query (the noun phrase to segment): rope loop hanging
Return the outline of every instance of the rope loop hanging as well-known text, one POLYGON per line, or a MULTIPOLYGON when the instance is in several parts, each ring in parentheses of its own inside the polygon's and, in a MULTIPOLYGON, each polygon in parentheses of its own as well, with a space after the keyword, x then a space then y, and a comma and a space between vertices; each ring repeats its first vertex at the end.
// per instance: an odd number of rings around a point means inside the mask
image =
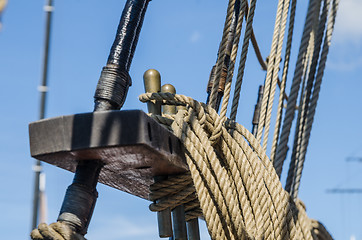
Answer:
MULTIPOLYGON (((156 101, 169 105, 181 105, 186 106, 186 110, 180 111, 171 117, 159 116, 155 119, 168 118, 159 123, 167 123, 171 130, 181 141, 185 147, 185 154, 198 201, 212 239, 284 239, 288 238, 301 239, 313 239, 312 227, 304 209, 294 202, 286 191, 284 191, 271 162, 255 137, 241 125, 231 120, 220 117, 213 108, 188 97, 180 95, 167 93, 147 93, 140 96, 141 102, 156 101), (213 145, 212 139, 214 130, 221 128, 221 135, 217 137, 218 145, 213 145), (201 107, 205 116, 199 114, 201 107)), ((175 194, 184 190, 176 190, 175 194)))

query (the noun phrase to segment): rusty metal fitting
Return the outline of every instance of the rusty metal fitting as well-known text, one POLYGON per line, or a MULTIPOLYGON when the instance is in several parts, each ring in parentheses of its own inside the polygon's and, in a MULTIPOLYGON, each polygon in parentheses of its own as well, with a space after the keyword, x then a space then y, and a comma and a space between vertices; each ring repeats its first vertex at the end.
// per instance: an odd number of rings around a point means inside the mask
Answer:
MULTIPOLYGON (((223 65, 222 70, 219 83, 218 90, 219 93, 223 93, 225 89, 225 85, 227 76, 228 74, 228 70, 226 66, 224 66, 223 65)), ((211 93, 212 88, 214 83, 214 79, 216 78, 216 65, 214 65, 210 73, 210 75, 207 87, 207 93, 211 93)))

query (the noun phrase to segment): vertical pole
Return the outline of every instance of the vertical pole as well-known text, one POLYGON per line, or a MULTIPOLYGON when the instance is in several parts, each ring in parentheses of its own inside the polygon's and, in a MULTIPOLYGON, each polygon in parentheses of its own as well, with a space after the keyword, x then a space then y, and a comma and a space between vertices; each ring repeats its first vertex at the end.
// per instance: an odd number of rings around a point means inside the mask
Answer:
MULTIPOLYGON (((53 8, 53 0, 47 0, 47 4, 44 6, 44 10, 46 13, 45 41, 44 45, 43 56, 43 60, 42 79, 41 84, 38 89, 40 93, 40 104, 39 119, 43 119, 45 116, 45 108, 46 102, 47 84, 48 74, 49 54, 50 44, 51 24, 53 8)), ((32 225, 32 229, 36 228, 38 219, 39 199, 39 188, 40 176, 42 169, 41 162, 38 160, 36 160, 33 170, 35 174, 34 183, 33 204, 32 225)))
MULTIPOLYGON (((145 72, 143 77, 144 79, 144 83, 145 91, 149 93, 156 93, 161 91, 161 77, 159 71, 152 69, 150 69, 145 72)), ((157 213, 158 225, 159 231, 159 235, 161 238, 172 237, 172 231, 171 212, 169 208, 164 210, 157 213)), ((149 113, 160 115, 161 113, 161 106, 158 102, 154 103, 150 102, 148 104, 148 109, 149 113)), ((168 176, 156 176, 154 179, 155 182, 163 180, 168 176)))
POLYGON ((199 224, 198 219, 199 218, 195 218, 187 222, 187 228, 188 240, 200 240, 199 224))
POLYGON ((173 240, 187 240, 187 233, 185 217, 185 212, 184 205, 179 205, 172 210, 173 234, 173 240))
MULTIPOLYGON (((185 212, 184 205, 179 205, 172 210, 173 233, 173 239, 176 240, 187 240, 187 234, 185 216, 185 212)), ((173 85, 169 84, 164 84, 161 89, 161 92, 166 93, 171 93, 176 94, 176 90, 173 85)), ((163 113, 171 115, 176 114, 176 106, 170 105, 164 105, 163 108, 163 113)))

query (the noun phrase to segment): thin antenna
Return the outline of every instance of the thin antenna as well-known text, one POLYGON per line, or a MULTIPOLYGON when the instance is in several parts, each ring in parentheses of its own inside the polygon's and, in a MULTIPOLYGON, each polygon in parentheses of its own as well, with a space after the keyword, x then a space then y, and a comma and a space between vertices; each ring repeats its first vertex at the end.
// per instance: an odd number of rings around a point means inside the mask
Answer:
MULTIPOLYGON (((44 50, 43 55, 43 61, 42 80, 41 84, 38 89, 40 93, 40 104, 39 119, 43 119, 45 116, 45 109, 47 89, 48 68, 49 58, 50 39, 51 27, 51 22, 53 9, 53 0, 47 0, 47 4, 43 7, 46 14, 45 38, 44 50)), ((40 191, 39 187, 40 181, 40 176, 42 169, 41 163, 38 159, 34 165, 33 169, 35 176, 34 182, 33 205, 32 225, 32 229, 36 228, 38 223, 39 204, 40 196, 40 191)))

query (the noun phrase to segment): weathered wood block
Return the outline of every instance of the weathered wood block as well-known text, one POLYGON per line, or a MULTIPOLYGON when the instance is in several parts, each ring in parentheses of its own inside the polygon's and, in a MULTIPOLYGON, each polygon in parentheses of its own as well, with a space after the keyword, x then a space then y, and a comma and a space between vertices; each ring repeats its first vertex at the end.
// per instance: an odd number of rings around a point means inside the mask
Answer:
POLYGON ((34 122, 29 125, 30 144, 31 156, 37 159, 67 170, 74 172, 79 160, 100 160, 105 164, 100 174, 99 181, 107 185, 143 198, 148 199, 149 186, 153 181, 154 176, 179 174, 188 170, 183 151, 183 147, 178 138, 143 112, 139 110, 131 110, 129 111, 110 111, 78 114, 47 119, 34 122))

